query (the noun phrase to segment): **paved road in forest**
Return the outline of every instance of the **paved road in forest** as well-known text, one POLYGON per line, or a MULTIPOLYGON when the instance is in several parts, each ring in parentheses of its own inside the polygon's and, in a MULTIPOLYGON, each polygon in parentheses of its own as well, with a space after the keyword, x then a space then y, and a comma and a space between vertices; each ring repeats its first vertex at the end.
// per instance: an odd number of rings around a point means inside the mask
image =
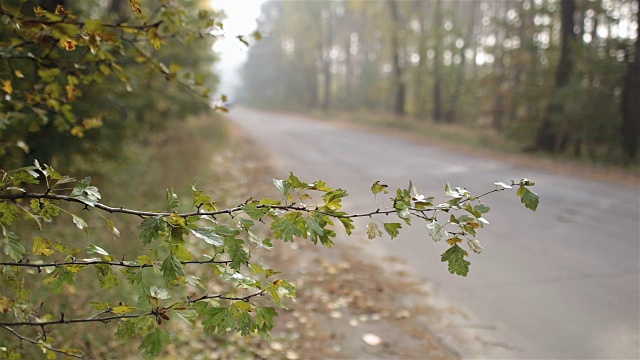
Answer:
POLYGON ((378 239, 371 245, 384 253, 404 258, 411 273, 435 284, 440 296, 472 315, 471 320, 483 337, 507 343, 513 349, 490 352, 486 356, 529 358, 639 358, 640 296, 639 282, 640 266, 639 187, 617 185, 558 175, 483 158, 479 158, 412 143, 399 139, 284 115, 257 112, 235 107, 229 117, 270 152, 281 177, 287 177, 289 169, 304 180, 324 179, 331 185, 347 189, 351 195, 345 205, 348 212, 375 208, 368 188, 378 179, 392 188, 405 187, 410 179, 421 193, 441 196, 446 181, 455 186, 463 186, 476 193, 493 188, 493 182, 528 177, 538 184, 533 188, 542 198, 538 211, 534 214, 520 204, 514 192, 502 192, 485 200, 492 209, 487 218, 492 223, 480 232, 479 237, 486 250, 482 255, 471 254, 471 269, 467 279, 451 275, 439 258, 446 246, 429 240, 425 226, 417 223, 394 240, 378 239))

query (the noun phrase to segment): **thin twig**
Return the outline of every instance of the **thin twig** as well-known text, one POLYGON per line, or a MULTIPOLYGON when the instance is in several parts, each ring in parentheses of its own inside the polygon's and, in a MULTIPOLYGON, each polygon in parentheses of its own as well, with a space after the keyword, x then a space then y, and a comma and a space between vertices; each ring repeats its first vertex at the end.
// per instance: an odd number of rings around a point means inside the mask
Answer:
MULTIPOLYGON (((113 262, 101 260, 93 260, 89 261, 71 261, 47 263, 33 263, 11 262, 0 262, 0 266, 8 266, 27 267, 36 268, 39 270, 46 267, 57 267, 69 265, 78 265, 82 266, 95 265, 107 265, 116 267, 135 268, 142 268, 153 267, 155 264, 138 264, 124 261, 118 262, 113 262)), ((231 260, 215 260, 204 260, 200 261, 196 260, 188 261, 181 261, 181 265, 196 264, 228 264, 232 262, 231 260)))
POLYGON ((10 332, 15 336, 19 338, 20 340, 28 342, 35 345, 41 346, 48 350, 65 355, 66 356, 82 359, 85 359, 85 356, 76 354, 63 350, 52 347, 43 342, 32 339, 22 335, 13 329, 9 327, 4 325, 0 325, 1 327, 10 332))

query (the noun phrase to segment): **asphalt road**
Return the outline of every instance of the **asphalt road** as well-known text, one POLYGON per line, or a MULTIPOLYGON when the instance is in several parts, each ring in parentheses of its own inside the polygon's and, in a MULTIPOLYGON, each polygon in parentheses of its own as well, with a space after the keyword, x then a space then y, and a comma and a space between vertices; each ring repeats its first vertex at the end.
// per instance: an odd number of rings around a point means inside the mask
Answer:
POLYGON ((472 315, 471 322, 490 339, 510 345, 498 352, 489 352, 483 356, 517 358, 612 358, 639 359, 640 297, 640 187, 623 186, 564 176, 527 168, 525 163, 519 167, 484 158, 479 158, 416 144, 395 138, 279 114, 262 113, 234 107, 229 117, 269 151, 283 179, 291 170, 303 180, 323 179, 333 186, 348 189, 350 196, 345 206, 349 212, 376 209, 369 188, 377 179, 393 188, 406 187, 410 179, 422 194, 442 196, 445 181, 477 193, 494 188, 493 183, 526 177, 537 182, 533 188, 542 198, 537 212, 533 213, 520 204, 515 192, 502 192, 485 200, 492 209, 486 217, 491 223, 478 235, 486 250, 481 255, 471 254, 471 273, 466 279, 450 274, 438 257, 446 248, 446 244, 431 241, 424 225, 417 222, 394 240, 378 239, 372 244, 379 252, 405 259, 409 270, 418 277, 434 283, 441 297, 472 315))

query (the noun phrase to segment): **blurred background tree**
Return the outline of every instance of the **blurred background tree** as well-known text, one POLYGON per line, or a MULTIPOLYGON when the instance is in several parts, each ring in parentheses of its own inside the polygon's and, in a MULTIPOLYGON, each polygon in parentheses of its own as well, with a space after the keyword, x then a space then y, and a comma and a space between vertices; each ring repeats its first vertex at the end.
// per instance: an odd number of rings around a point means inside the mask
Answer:
POLYGON ((523 0, 381 1, 375 2, 334 0, 318 2, 270 1, 264 4, 259 26, 266 38, 251 49, 244 70, 245 87, 240 91, 246 103, 256 106, 282 109, 332 111, 384 111, 401 117, 407 115, 428 121, 490 127, 503 136, 518 140, 521 150, 618 163, 638 159, 640 135, 640 90, 638 68, 638 0, 523 0))

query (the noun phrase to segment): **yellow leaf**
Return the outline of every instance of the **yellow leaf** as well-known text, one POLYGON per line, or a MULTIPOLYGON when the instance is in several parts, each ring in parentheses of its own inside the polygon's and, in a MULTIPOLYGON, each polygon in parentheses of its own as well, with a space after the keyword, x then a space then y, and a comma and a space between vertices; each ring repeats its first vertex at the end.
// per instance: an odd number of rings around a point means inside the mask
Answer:
POLYGON ((20 78, 24 78, 24 74, 19 70, 14 70, 14 75, 15 73, 16 77, 20 78))
POLYGON ((138 256, 138 263, 141 265, 148 265, 153 263, 153 260, 149 257, 146 255, 140 255, 142 256, 138 256))
POLYGON ((81 96, 82 94, 81 90, 70 84, 66 84, 65 88, 67 95, 67 100, 71 102, 72 101, 76 100, 78 96, 81 96))
POLYGON ((59 42, 61 47, 69 51, 72 51, 76 49, 77 42, 71 38, 61 38, 59 42))
POLYGON ((446 240, 446 242, 452 246, 458 243, 461 243, 462 241, 462 239, 458 237, 453 237, 451 238, 446 240))
POLYGON ((75 136, 79 138, 83 138, 84 136, 84 128, 80 126, 75 126, 71 129, 70 133, 74 136, 75 136))
POLYGON ((83 265, 64 265, 65 269, 73 273, 78 273, 83 270, 84 270, 85 266, 83 265))
POLYGON ((43 239, 37 236, 34 240, 33 247, 33 254, 38 255, 51 256, 54 252, 54 251, 48 247, 51 245, 51 241, 47 239, 43 239))
POLYGON ((92 118, 88 118, 83 120, 82 123, 85 129, 88 130, 101 127, 103 125, 102 118, 100 117, 96 117, 92 118))
POLYGON ((129 313, 134 311, 137 309, 134 307, 129 306, 122 304, 121 305, 113 307, 111 310, 114 314, 120 315, 129 313))
POLYGON ((0 313, 6 314, 9 311, 13 304, 13 300, 10 299, 5 297, 0 296, 0 313))
POLYGON ((12 94, 13 90, 12 84, 12 80, 10 78, 9 80, 3 81, 3 86, 2 88, 6 93, 11 94, 12 94))

